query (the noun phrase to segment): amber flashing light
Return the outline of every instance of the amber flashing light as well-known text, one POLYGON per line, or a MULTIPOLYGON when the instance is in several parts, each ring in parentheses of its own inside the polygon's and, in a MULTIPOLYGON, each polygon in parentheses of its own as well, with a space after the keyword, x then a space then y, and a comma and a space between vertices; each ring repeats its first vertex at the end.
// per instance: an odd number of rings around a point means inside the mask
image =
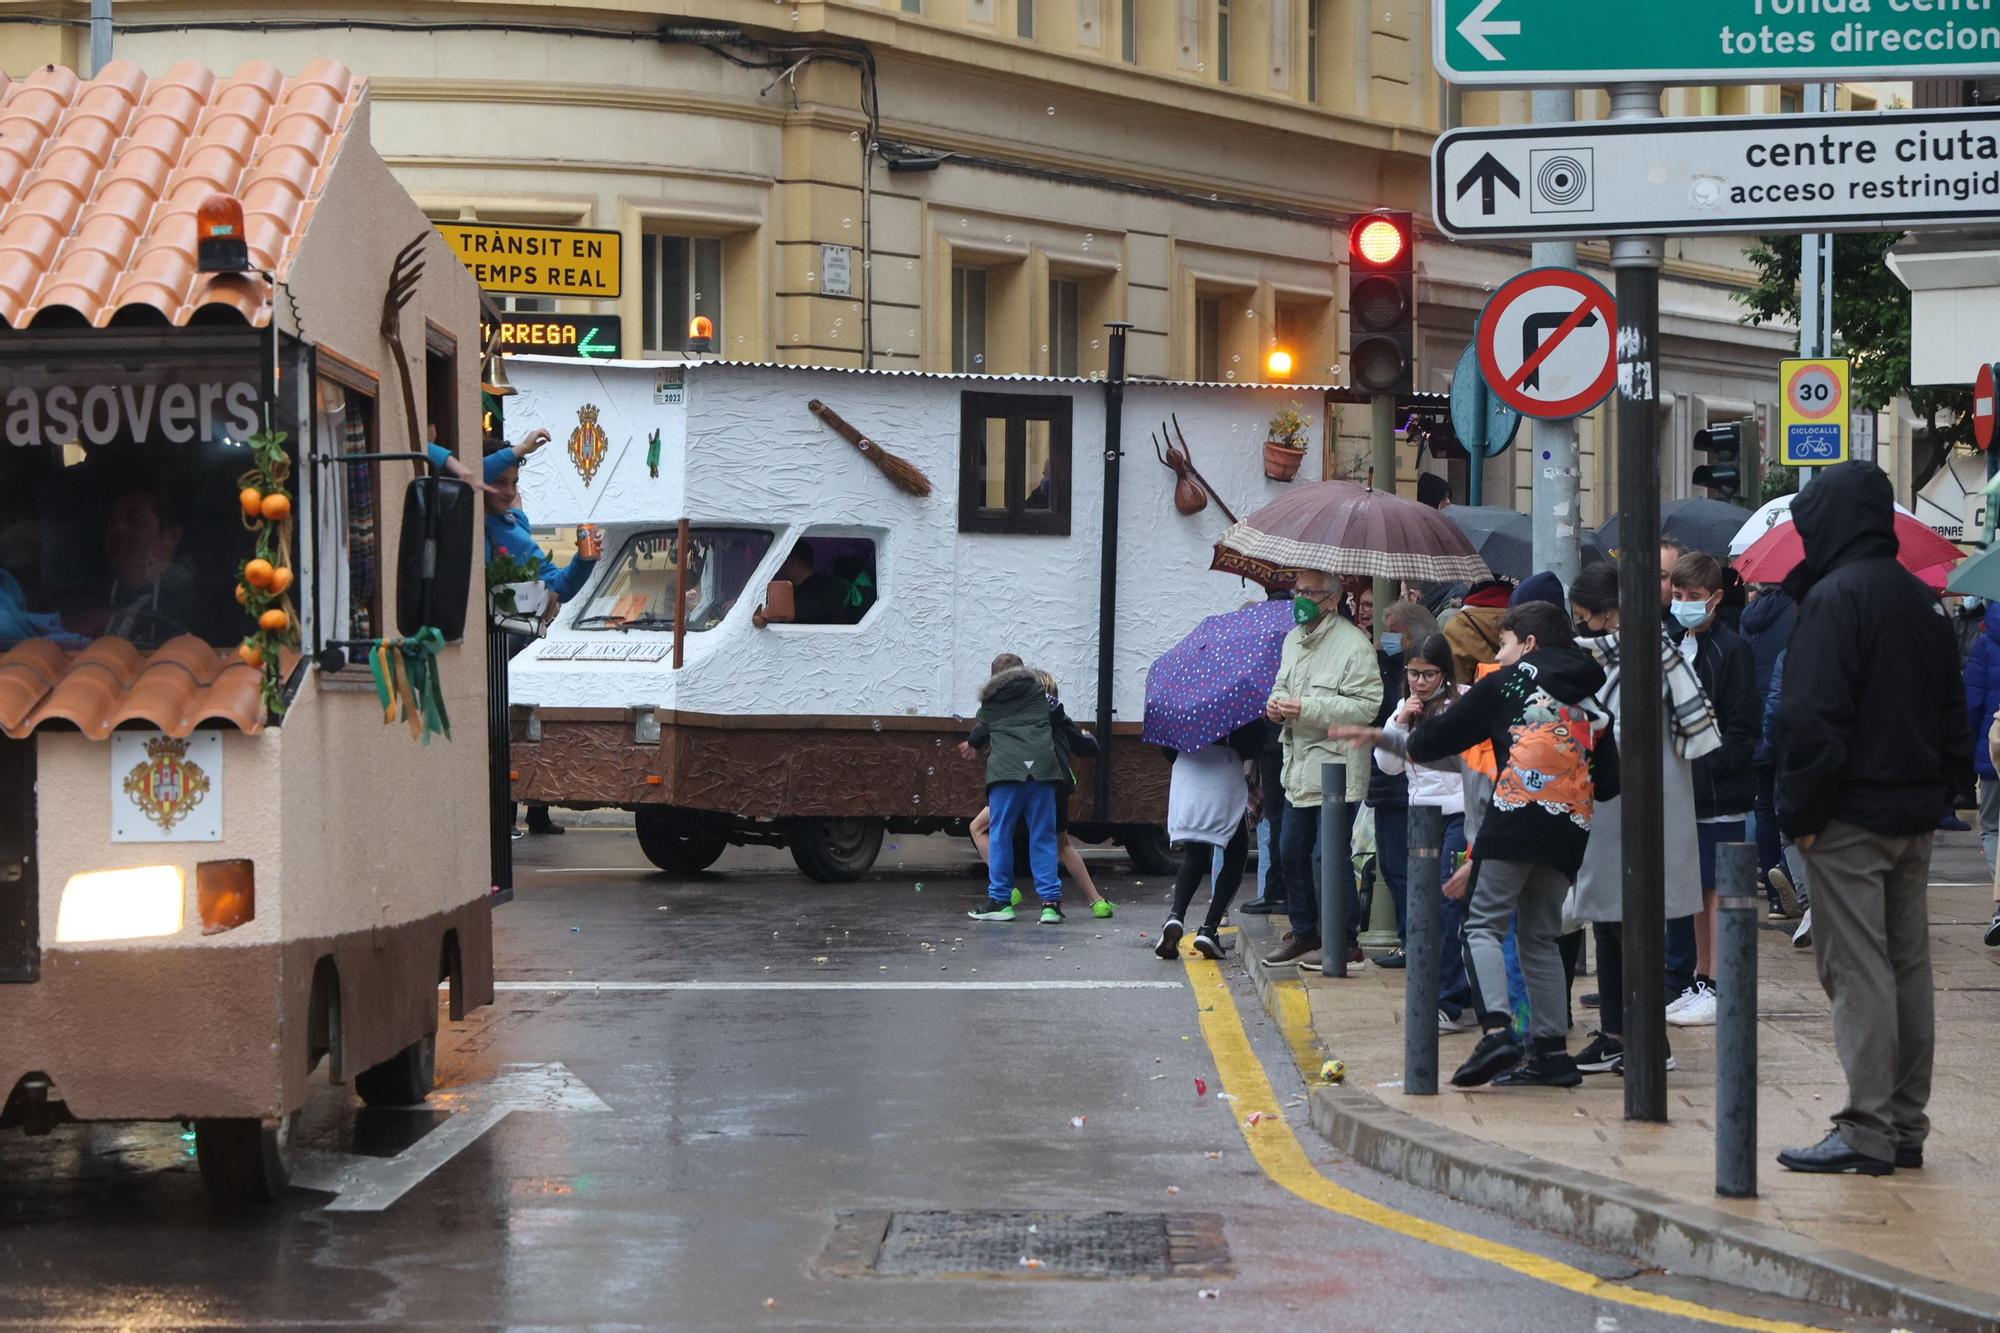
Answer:
POLYGON ((243 207, 233 196, 219 192, 209 195, 199 206, 196 217, 197 265, 199 271, 207 273, 245 271, 251 267, 246 241, 243 207))
POLYGON ((1266 364, 1267 373, 1274 379, 1288 378, 1293 374, 1295 366, 1295 358, 1289 350, 1278 348, 1269 353, 1266 364))

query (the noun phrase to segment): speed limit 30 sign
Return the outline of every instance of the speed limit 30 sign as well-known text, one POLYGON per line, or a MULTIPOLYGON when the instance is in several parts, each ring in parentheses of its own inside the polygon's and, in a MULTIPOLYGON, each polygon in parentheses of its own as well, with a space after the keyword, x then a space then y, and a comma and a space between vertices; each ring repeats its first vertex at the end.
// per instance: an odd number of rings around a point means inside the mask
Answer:
POLYGON ((1788 467, 1823 467, 1847 461, 1850 455, 1850 363, 1846 358, 1829 359, 1793 359, 1782 362, 1781 463, 1788 467))

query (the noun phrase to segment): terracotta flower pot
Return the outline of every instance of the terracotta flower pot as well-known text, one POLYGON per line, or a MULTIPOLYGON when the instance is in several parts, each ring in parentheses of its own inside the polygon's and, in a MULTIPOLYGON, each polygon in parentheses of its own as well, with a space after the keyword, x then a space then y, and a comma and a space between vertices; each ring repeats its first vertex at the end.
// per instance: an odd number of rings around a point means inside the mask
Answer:
POLYGON ((1291 482, 1295 479, 1306 456, 1306 451, 1276 440, 1267 440, 1264 445, 1265 475, 1270 479, 1282 482, 1291 482))

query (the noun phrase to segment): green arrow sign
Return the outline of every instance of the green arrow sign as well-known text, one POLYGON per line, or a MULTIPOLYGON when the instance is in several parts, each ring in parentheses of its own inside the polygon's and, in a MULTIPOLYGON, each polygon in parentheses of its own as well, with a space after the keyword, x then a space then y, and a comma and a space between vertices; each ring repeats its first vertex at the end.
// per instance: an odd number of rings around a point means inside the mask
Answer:
POLYGON ((587 359, 595 357, 611 357, 616 355, 618 348, 615 343, 602 343, 598 341, 599 331, 598 327, 590 327, 576 346, 576 353, 580 358, 587 359))
POLYGON ((1511 86, 1598 84, 1613 82, 1727 83, 1822 82, 1847 78, 1904 79, 2000 74, 2000 7, 1991 0, 1631 0, 1582 22, 1576 0, 1434 0, 1435 63, 1441 75, 1454 83, 1511 86))

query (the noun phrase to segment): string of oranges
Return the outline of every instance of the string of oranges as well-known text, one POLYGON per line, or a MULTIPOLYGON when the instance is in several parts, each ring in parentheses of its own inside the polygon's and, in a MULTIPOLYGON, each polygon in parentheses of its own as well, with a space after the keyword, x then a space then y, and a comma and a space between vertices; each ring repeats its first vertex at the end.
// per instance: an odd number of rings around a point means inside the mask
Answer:
POLYGON ((257 535, 253 555, 241 565, 235 595, 255 627, 238 648, 240 660, 264 673, 263 697, 268 712, 275 718, 284 711, 280 658, 283 649, 296 646, 299 639, 297 608, 289 595, 295 576, 290 561, 293 533, 294 498, 286 488, 292 463, 284 448, 288 433, 271 429, 267 421, 264 430, 248 439, 255 465, 238 478, 239 498, 245 528, 257 535))

